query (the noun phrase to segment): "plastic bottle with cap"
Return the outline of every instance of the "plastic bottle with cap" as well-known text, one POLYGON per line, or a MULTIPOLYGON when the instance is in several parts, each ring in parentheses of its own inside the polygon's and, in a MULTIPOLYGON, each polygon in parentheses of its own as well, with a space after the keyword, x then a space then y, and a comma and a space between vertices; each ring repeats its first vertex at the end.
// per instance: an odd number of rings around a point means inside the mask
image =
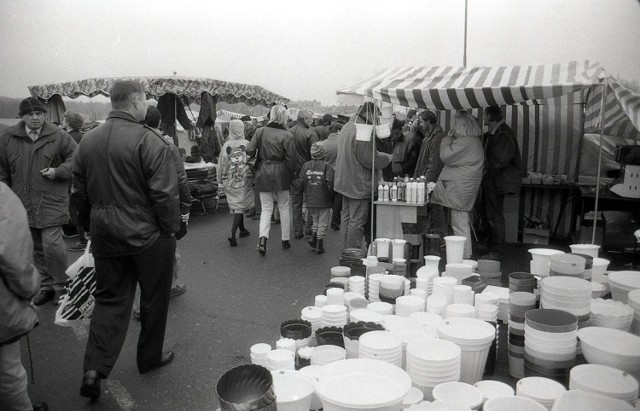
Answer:
POLYGON ((421 177, 418 182, 417 189, 416 203, 423 204, 425 201, 425 197, 426 189, 425 180, 421 177))
POLYGON ((389 187, 386 181, 383 187, 383 196, 382 201, 389 201, 389 187))
POLYGON ((397 183, 394 181, 392 186, 391 189, 390 197, 392 202, 397 202, 398 200, 398 190, 397 183))
POLYGON ((383 200, 384 194, 384 187, 381 181, 378 186, 378 200, 381 201, 383 200))

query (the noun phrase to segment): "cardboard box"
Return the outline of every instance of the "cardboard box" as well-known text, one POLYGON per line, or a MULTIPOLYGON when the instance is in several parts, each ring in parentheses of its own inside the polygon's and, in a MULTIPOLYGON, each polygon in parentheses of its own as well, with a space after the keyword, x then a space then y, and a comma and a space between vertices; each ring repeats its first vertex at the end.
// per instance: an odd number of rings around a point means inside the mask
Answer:
POLYGON ((549 245, 550 229, 545 229, 523 228, 523 243, 531 244, 549 245))

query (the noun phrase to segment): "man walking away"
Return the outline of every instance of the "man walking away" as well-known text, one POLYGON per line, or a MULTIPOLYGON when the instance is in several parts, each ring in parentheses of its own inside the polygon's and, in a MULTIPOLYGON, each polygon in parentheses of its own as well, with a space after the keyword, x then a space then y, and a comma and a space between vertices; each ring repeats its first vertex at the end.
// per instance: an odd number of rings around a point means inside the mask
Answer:
POLYGON ((178 176, 170 144, 148 126, 142 125, 148 107, 143 86, 135 81, 116 81, 109 92, 113 110, 105 123, 85 135, 73 159, 73 178, 72 197, 79 209, 78 220, 91 234, 96 273, 95 305, 84 360, 84 376, 80 390, 82 396, 97 399, 101 394, 100 381, 108 377, 120 353, 127 331, 137 283, 140 287, 141 328, 137 351, 137 367, 141 374, 170 363, 174 357, 173 352, 163 352, 163 346, 171 287, 176 240, 174 234, 180 227, 178 176))

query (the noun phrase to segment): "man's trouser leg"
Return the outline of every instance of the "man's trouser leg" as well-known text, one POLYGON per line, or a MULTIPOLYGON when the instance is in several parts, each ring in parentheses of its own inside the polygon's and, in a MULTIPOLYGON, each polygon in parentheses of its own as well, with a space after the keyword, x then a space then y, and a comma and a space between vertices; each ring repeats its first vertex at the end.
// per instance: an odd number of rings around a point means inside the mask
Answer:
POLYGON ((364 231, 368 216, 369 216, 368 206, 371 200, 367 199, 352 199, 347 197, 343 197, 343 203, 346 202, 349 211, 346 243, 345 248, 363 248, 364 231))
POLYGON ((6 411, 23 411, 32 410, 32 404, 29 398, 27 389, 28 381, 27 374, 21 362, 21 356, 19 340, 10 344, 0 345, 0 409, 6 411))
MULTIPOLYGON (((293 231, 294 237, 302 237, 304 234, 304 224, 302 214, 303 194, 291 194, 291 207, 293 231)), ((281 224, 283 219, 281 216, 281 224)))
POLYGON ((486 220, 486 228, 488 231, 488 243, 490 251, 500 252, 504 252, 505 234, 505 223, 503 209, 504 195, 499 195, 494 181, 487 181, 483 183, 484 199, 484 209, 486 220))
POLYGON ((34 245, 34 260, 36 267, 42 275, 41 289, 63 290, 67 284, 68 278, 65 272, 67 268, 67 248, 63 236, 62 226, 54 226, 41 229, 31 227, 31 232, 34 245))

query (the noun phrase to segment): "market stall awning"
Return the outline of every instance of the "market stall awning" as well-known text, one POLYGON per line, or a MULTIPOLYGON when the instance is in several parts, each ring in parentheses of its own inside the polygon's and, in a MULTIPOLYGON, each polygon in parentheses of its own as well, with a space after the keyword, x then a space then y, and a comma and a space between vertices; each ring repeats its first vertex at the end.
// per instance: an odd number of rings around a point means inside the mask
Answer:
POLYGON ((604 105, 604 127, 602 127, 602 120, 601 111, 603 87, 594 88, 587 98, 585 110, 585 131, 588 133, 600 133, 601 128, 605 135, 628 138, 640 141, 640 94, 628 89, 612 78, 608 78, 606 94, 604 105))
POLYGON ((579 91, 600 83, 604 77, 604 71, 598 63, 572 61, 568 63, 541 65, 485 67, 415 67, 393 68, 383 70, 371 77, 346 88, 337 91, 337 94, 346 94, 357 95, 407 107, 451 110, 510 105, 527 101, 552 98, 579 91))
POLYGON ((157 99, 161 96, 170 93, 183 97, 187 103, 199 103, 201 94, 207 92, 217 98, 217 102, 223 102, 232 104, 241 102, 250 105, 262 105, 267 107, 273 103, 287 103, 289 99, 267 90, 259 86, 202 78, 174 77, 121 77, 117 78, 95 78, 54 84, 38 85, 28 87, 32 96, 47 100, 56 94, 64 97, 75 98, 82 96, 92 97, 100 95, 107 96, 112 85, 116 80, 134 80, 143 84, 148 98, 157 99))

